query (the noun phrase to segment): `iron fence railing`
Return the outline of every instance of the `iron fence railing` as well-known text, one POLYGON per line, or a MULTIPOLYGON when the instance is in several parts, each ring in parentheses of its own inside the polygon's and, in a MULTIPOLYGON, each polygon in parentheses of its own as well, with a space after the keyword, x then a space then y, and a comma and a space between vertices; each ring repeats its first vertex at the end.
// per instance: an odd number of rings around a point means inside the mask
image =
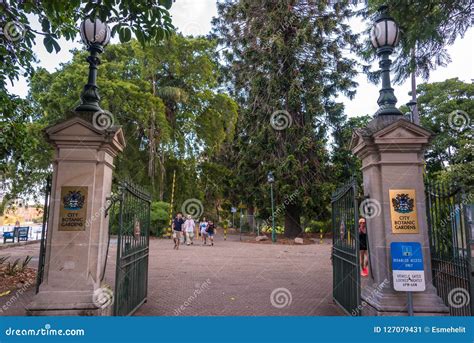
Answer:
POLYGON ((426 186, 426 203, 431 255, 433 283, 437 290, 438 294, 449 308, 451 316, 472 316, 474 312, 472 297, 474 296, 473 286, 471 243, 472 245, 472 219, 470 219, 468 210, 472 203, 472 197, 468 197, 462 189, 454 184, 427 181, 426 186))

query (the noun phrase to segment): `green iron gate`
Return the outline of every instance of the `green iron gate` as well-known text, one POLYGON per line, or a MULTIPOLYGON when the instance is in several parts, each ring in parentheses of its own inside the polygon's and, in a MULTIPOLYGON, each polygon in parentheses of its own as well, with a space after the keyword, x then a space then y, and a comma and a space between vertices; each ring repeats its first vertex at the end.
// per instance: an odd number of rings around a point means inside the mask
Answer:
POLYGON ((116 216, 112 216, 110 225, 116 229, 117 233, 117 254, 114 302, 114 314, 118 316, 131 315, 147 300, 148 271, 149 245, 150 213, 150 207, 151 199, 149 195, 139 188, 128 182, 121 182, 118 191, 116 216))
POLYGON ((473 244, 472 237, 472 214, 468 211, 472 206, 472 197, 467 197, 459 186, 429 182, 426 185, 427 210, 433 279, 433 283, 437 290, 438 294, 449 308, 451 315, 460 316, 469 316, 474 315, 473 299, 474 291, 471 244, 473 244))
POLYGON ((358 217, 357 184, 355 179, 351 178, 351 180, 333 193, 331 202, 332 208, 333 243, 332 252, 333 274, 333 299, 349 314, 354 315, 359 315, 360 293, 359 245, 358 226, 358 217))
POLYGON ((43 216, 41 236, 40 245, 40 249, 38 262, 38 266, 36 278, 36 293, 39 293, 39 288, 43 280, 45 263, 46 249, 47 230, 47 226, 49 215, 49 205, 51 193, 51 187, 52 177, 50 174, 46 179, 46 183, 44 189, 44 197, 43 216))

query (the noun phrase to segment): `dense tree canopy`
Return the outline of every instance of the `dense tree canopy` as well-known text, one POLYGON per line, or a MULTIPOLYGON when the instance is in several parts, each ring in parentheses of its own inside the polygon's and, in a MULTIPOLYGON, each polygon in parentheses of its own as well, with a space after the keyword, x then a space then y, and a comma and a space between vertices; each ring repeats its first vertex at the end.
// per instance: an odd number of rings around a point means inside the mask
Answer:
POLYGON ((456 78, 439 82, 422 84, 417 87, 418 99, 420 106, 421 125, 433 131, 435 136, 426 154, 427 171, 431 178, 453 181, 465 186, 473 188, 474 182, 474 155, 473 142, 474 138, 472 126, 472 113, 474 113, 474 83, 465 83, 456 78))
MULTIPOLYGON (((131 179, 140 184, 147 185, 157 199, 163 200, 165 191, 169 191, 171 175, 168 171, 177 170, 182 190, 178 202, 190 197, 204 197, 199 192, 197 170, 200 162, 204 162, 211 155, 219 152, 224 142, 232 140, 237 114, 237 105, 226 95, 217 92, 217 79, 219 75, 215 52, 215 42, 202 38, 185 38, 179 35, 172 35, 168 40, 152 44, 144 48, 136 41, 108 46, 102 55, 98 83, 102 100, 101 105, 113 114, 115 123, 123 126, 127 141, 126 151, 118 157, 116 177, 131 179)), ((36 129, 38 135, 44 127, 65 118, 66 114, 73 115, 72 111, 79 101, 78 95, 87 78, 87 64, 83 62, 87 53, 83 51, 75 51, 72 61, 62 65, 58 71, 50 73, 43 69, 38 69, 31 81, 31 92, 28 100, 33 105, 31 109, 31 123, 23 123, 29 132, 36 129)), ((28 164, 24 166, 15 159, 9 159, 7 176, 18 189, 25 189, 26 179, 11 176, 25 174, 29 175, 41 173, 34 181, 39 182, 49 166, 50 156, 44 154, 50 148, 39 136, 41 148, 35 147, 31 150, 21 149, 22 156, 27 156, 28 164), (44 159, 39 156, 49 156, 44 159)), ((11 135, 4 138, 11 139, 11 135)))
POLYGON ((277 2, 269 0, 259 1, 242 0, 238 2, 228 1, 218 4, 219 17, 214 20, 214 35, 218 37, 223 48, 224 66, 231 94, 236 98, 241 107, 237 136, 233 146, 229 151, 229 162, 235 169, 234 189, 239 190, 238 197, 251 208, 256 206, 267 210, 269 202, 264 195, 268 194, 267 173, 273 170, 279 195, 277 201, 282 202, 293 194, 297 194, 290 203, 285 206, 285 234, 291 238, 301 233, 300 216, 304 213, 322 217, 325 211, 330 178, 327 171, 328 153, 325 145, 327 138, 327 123, 341 112, 336 99, 338 94, 354 95, 355 84, 352 80, 355 74, 353 61, 342 54, 342 49, 356 40, 345 21, 352 14, 350 8, 341 3, 329 6, 323 2, 291 1, 277 2))
MULTIPOLYGON (((79 20, 86 16, 97 16, 111 24, 122 42, 108 46, 102 55, 97 80, 102 101, 101 107, 112 112, 114 123, 123 126, 127 142, 126 151, 117 157, 115 175, 119 179, 130 179, 148 189, 153 195, 152 221, 161 228, 167 223, 173 173, 176 177, 175 212, 187 198, 202 201, 204 213, 218 219, 230 214, 230 206, 238 206, 249 214, 268 222, 270 215, 270 188, 266 173, 273 171, 278 225, 284 224, 287 237, 295 237, 314 220, 324 227, 330 216, 330 195, 335 188, 352 176, 360 178, 360 162, 349 150, 352 131, 367 124, 370 116, 348 117, 338 95, 353 97, 357 89, 355 81, 357 61, 348 56, 347 50, 356 51, 368 61, 374 61, 374 50, 350 30, 347 20, 356 15, 350 1, 262 0, 220 1, 211 36, 191 38, 174 33, 168 11, 172 1, 75 0, 67 2, 39 1, 3 2, 0 6, 0 76, 0 172, 2 185, 7 192, 0 207, 10 198, 25 193, 36 194, 51 170, 52 152, 43 135, 44 128, 72 115, 88 75, 87 51, 73 50, 73 58, 53 72, 33 67, 32 43, 40 35, 49 52, 60 49, 57 38, 75 39, 79 20), (23 74, 29 78, 30 92, 25 100, 6 92, 6 83, 23 74), (32 17, 38 19, 43 31, 35 32, 32 17), (9 21, 16 25, 7 32, 4 28, 9 21), (20 33, 19 39, 10 39, 13 33, 20 33)), ((473 85, 454 78, 446 81, 419 85, 417 90, 422 125, 435 133, 432 145, 425 154, 428 177, 473 185, 472 139, 473 85)), ((390 13, 401 25, 402 39, 394 65, 397 80, 403 80, 416 68, 418 74, 427 77, 430 70, 449 61, 445 48, 464 33, 472 23, 466 16, 473 4, 469 1, 396 2, 388 2, 390 13)), ((377 8, 387 1, 375 0, 358 13, 371 21, 377 8)), ((366 67, 369 78, 375 80, 378 74, 366 67)))
POLYGON ((35 176, 41 175, 45 170, 43 168, 50 156, 46 154, 42 157, 38 156, 32 159, 32 155, 42 143, 41 127, 45 122, 36 110, 34 112, 29 102, 9 93, 7 89, 8 82, 14 85, 19 76, 29 77, 33 74, 36 58, 33 52, 33 46, 41 41, 50 53, 56 52, 62 49, 57 39, 75 40, 78 36, 80 21, 87 17, 97 17, 110 24, 113 36, 118 34, 121 42, 130 41, 132 31, 141 43, 156 41, 170 35, 174 28, 168 11, 172 4, 172 0, 99 0, 95 1, 83 0, 59 1, 43 0, 7 1, 0 1, 0 128, 1 136, 0 175, 12 193, 17 193, 25 189, 31 189, 30 185, 40 181, 35 176))

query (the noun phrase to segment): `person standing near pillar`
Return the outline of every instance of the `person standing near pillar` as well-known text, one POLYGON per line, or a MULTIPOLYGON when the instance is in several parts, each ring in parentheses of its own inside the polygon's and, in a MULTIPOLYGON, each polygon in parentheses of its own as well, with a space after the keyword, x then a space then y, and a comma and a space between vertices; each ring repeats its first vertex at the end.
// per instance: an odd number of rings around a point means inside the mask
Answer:
POLYGON ((367 233, 366 222, 365 218, 360 218, 359 221, 359 226, 358 230, 359 238, 359 251, 361 270, 361 276, 368 276, 368 263, 367 240, 367 233))

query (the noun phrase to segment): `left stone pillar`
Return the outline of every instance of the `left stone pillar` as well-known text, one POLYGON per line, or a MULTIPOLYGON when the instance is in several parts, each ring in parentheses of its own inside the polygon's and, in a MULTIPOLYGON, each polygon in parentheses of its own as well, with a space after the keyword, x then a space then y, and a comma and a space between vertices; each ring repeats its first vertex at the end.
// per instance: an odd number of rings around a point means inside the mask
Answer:
POLYGON ((97 300, 97 292, 102 287, 104 267, 107 258, 108 230, 108 218, 105 214, 111 190, 114 157, 125 148, 125 141, 121 127, 111 127, 105 130, 101 130, 88 121, 80 117, 74 117, 45 130, 49 140, 55 149, 55 153, 47 235, 45 263, 43 280, 38 293, 27 307, 27 315, 106 315, 111 313, 111 306, 103 307, 97 300))

